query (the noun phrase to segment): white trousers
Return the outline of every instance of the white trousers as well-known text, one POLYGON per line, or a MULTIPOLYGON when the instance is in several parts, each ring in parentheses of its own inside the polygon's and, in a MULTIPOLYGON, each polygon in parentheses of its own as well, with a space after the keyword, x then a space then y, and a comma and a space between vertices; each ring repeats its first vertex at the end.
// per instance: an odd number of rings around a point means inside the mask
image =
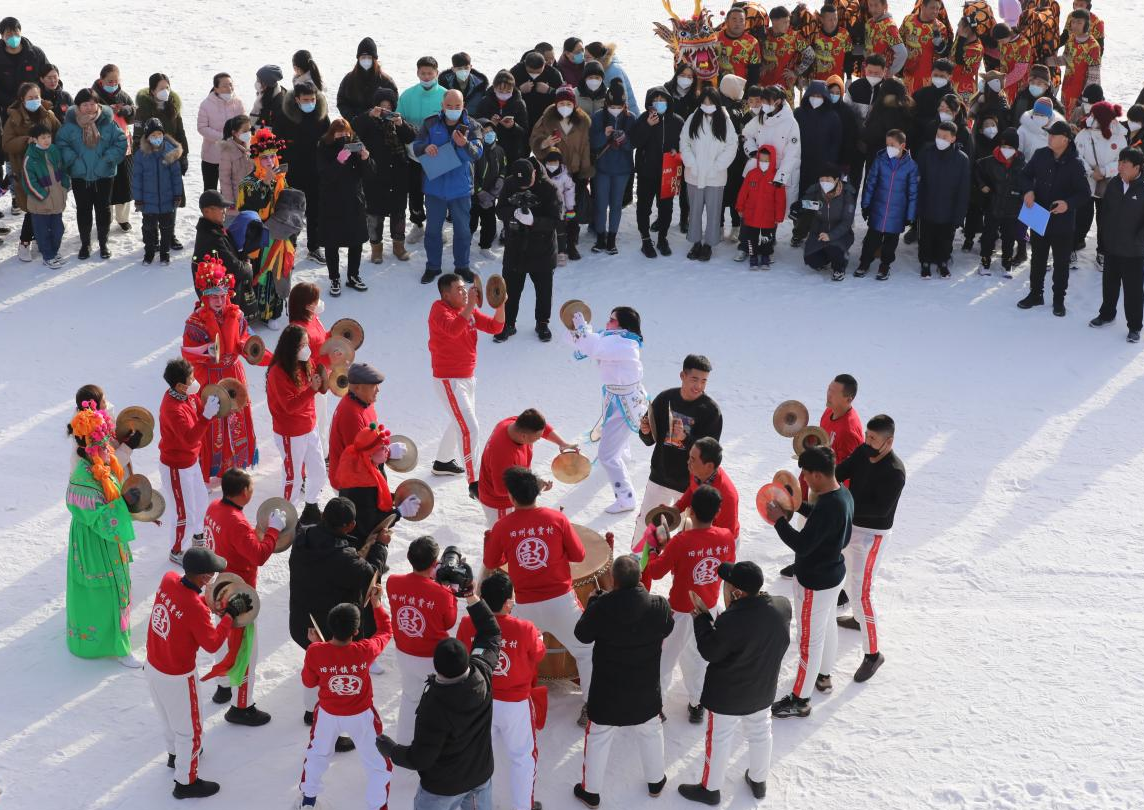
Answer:
POLYGON ((333 715, 323 711, 320 706, 316 710, 309 743, 305 755, 301 783, 302 794, 309 797, 318 797, 322 791, 322 778, 329 766, 335 743, 339 735, 351 737, 367 775, 367 782, 364 805, 369 810, 376 810, 387 804, 392 763, 377 750, 375 739, 384 730, 376 709, 372 707, 358 714, 345 716, 333 715))
POLYGON ((422 657, 409 655, 395 649, 396 659, 401 682, 401 697, 399 706, 397 730, 394 739, 398 744, 407 745, 412 742, 415 728, 416 711, 425 687, 425 681, 434 671, 432 657, 422 657))
POLYGON ((303 702, 305 711, 312 712, 316 709, 319 692, 319 687, 303 687, 303 702))
POLYGON ((593 645, 580 642, 576 637, 574 632, 575 626, 582 614, 582 609, 573 590, 563 595, 551 599, 525 604, 517 603, 512 611, 517 617, 532 622, 540 631, 552 634, 576 660, 582 693, 586 698, 592 678, 592 655, 593 645))
POLYGON ((861 624, 863 649, 865 654, 878 653, 877 618, 871 595, 873 581, 881 562, 881 546, 889 537, 890 531, 874 530, 853 526, 849 545, 843 551, 847 573, 847 590, 855 619, 861 624))
POLYGON ((499 738, 508 757, 512 803, 512 810, 532 810, 537 763, 537 739, 530 699, 511 702, 493 699, 492 733, 494 740, 499 738))
POLYGON ((642 536, 646 526, 646 517, 648 512, 657 506, 674 504, 684 493, 670 489, 649 480, 646 485, 644 495, 637 513, 632 542, 633 549, 642 536))
MULTIPOLYGON (((232 689, 231 705, 241 709, 254 704, 253 693, 254 689, 256 664, 258 653, 258 636, 256 632, 252 644, 250 660, 246 676, 237 689, 232 689)), ((216 663, 223 661, 227 655, 229 644, 229 637, 214 655, 216 663)), ((217 681, 220 686, 229 687, 231 682, 225 675, 217 681)))
POLYGON ((175 755, 175 781, 188 786, 198 778, 198 766, 202 743, 202 726, 196 672, 175 676, 159 672, 148 663, 145 670, 152 699, 162 724, 167 752, 175 755))
POLYGON ((660 673, 662 694, 666 696, 677 661, 681 670, 683 682, 687 692, 689 704, 697 706, 700 702, 707 664, 699 653, 694 634, 694 626, 691 614, 674 611, 673 616, 675 624, 671 634, 663 641, 660 673))
POLYGON ((327 480, 322 441, 316 427, 310 432, 296 437, 285 437, 275 433, 275 442, 283 457, 284 483, 284 498, 297 506, 301 505, 303 499, 300 485, 305 481, 304 503, 318 504, 320 494, 327 480))
POLYGON ((800 698, 808 698, 812 695, 816 678, 818 674, 830 675, 835 661, 837 646, 836 600, 842 583, 828 589, 815 591, 804 588, 795 580, 793 588, 795 622, 799 664, 792 691, 800 698))
POLYGON ((448 424, 439 446, 436 461, 445 462, 457 459, 459 450, 468 483, 477 480, 477 454, 479 445, 479 429, 475 408, 476 377, 464 378, 434 378, 434 387, 449 416, 448 424))
POLYGON ((495 525, 497 521, 513 511, 512 507, 498 508, 489 507, 482 504, 480 505, 485 516, 486 524, 487 528, 492 529, 495 525))
POLYGON ((617 405, 610 408, 602 429, 597 458, 611 482, 614 496, 618 499, 629 499, 634 501, 634 490, 628 475, 626 461, 630 459, 629 442, 632 432, 628 425, 622 408, 617 405))
POLYGON ((201 466, 197 462, 186 468, 179 469, 159 464, 163 488, 174 511, 174 516, 168 515, 171 540, 171 552, 180 553, 184 550, 184 542, 188 548, 192 537, 203 534, 205 513, 209 503, 209 493, 203 480, 201 466))
MULTIPOLYGON (((609 753, 612 742, 618 730, 625 727, 596 724, 589 720, 585 733, 582 787, 586 792, 600 794, 604 785, 609 753)), ((663 724, 657 715, 644 723, 630 727, 636 733, 645 783, 659 782, 665 774, 663 724)))
POLYGON ((323 452, 323 458, 328 451, 329 422, 328 417, 328 400, 331 394, 316 393, 314 399, 317 420, 316 427, 323 452))
POLYGON ((748 745, 749 766, 748 773, 753 782, 766 781, 769 772, 772 749, 772 723, 770 706, 752 714, 741 716, 719 714, 709 711, 706 730, 704 767, 701 779, 702 786, 708 790, 721 790, 732 753, 732 743, 736 727, 741 725, 744 738, 748 745))

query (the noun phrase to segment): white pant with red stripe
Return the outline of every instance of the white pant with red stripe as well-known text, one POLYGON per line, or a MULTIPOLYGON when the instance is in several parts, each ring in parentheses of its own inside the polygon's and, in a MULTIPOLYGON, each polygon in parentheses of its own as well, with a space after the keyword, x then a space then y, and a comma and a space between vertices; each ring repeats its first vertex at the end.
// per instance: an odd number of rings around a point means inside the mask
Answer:
POLYGON ((432 656, 424 657, 410 655, 394 649, 401 683, 401 695, 398 714, 398 721, 396 733, 393 737, 398 744, 409 745, 413 740, 417 708, 424 690, 426 679, 435 672, 432 656))
POLYGON ((209 493, 203 480, 201 466, 197 462, 186 468, 179 469, 160 464, 161 479, 169 504, 174 510, 174 518, 169 520, 172 553, 180 553, 190 546, 190 540, 196 535, 202 535, 205 515, 209 502, 209 493))
POLYGON ((563 595, 539 602, 525 603, 517 603, 513 610, 514 616, 532 622, 540 631, 552 634, 576 660, 582 693, 586 698, 592 678, 592 655, 593 645, 580 642, 576 637, 574 631, 583 611, 574 591, 569 591, 563 595))
POLYGON ((486 521, 486 527, 492 529, 495 525, 497 521, 513 511, 512 507, 495 508, 480 504, 484 513, 486 521))
POLYGON ((871 595, 874 578, 882 559, 881 548, 890 535, 890 530, 874 530, 853 526, 850 543, 843 551, 847 573, 847 590, 854 616, 861 626, 864 654, 878 653, 877 618, 871 595))
POLYGON ((655 483, 649 480, 646 485, 644 495, 638 510, 632 541, 633 548, 642 536, 646 527, 646 515, 654 507, 665 504, 673 504, 681 497, 683 493, 655 483))
POLYGON ((279 434, 274 434, 276 444, 283 456, 284 480, 284 498, 297 506, 302 503, 301 482, 305 480, 304 502, 316 504, 327 480, 322 441, 316 427, 311 432, 299 436, 285 437, 279 434))
POLYGON ((601 793, 604 786, 610 748, 617 731, 623 728, 632 728, 636 734, 645 783, 656 783, 665 776, 663 724, 657 715, 646 722, 635 726, 623 727, 597 724, 589 721, 585 730, 584 759, 582 782, 583 789, 590 793, 601 793))
POLYGON ((375 743, 376 737, 382 733, 383 726, 375 707, 354 715, 341 716, 328 714, 319 705, 316 709, 309 744, 305 755, 300 788, 305 796, 318 797, 322 790, 322 778, 329 766, 335 743, 339 736, 351 737, 367 775, 367 782, 364 806, 369 810, 377 810, 387 804, 392 763, 378 751, 375 743))
POLYGON ((663 641, 660 673, 662 694, 667 694, 675 667, 678 661, 690 705, 699 705, 707 666, 706 662, 699 653, 694 634, 694 626, 691 614, 673 611, 675 625, 670 635, 663 641))
POLYGON ((461 465, 464 469, 467 481, 471 483, 477 479, 476 456, 479 445, 479 429, 475 408, 475 377, 465 378, 435 378, 433 384, 439 398, 443 403, 450 419, 438 449, 436 461, 445 462, 457 459, 460 450, 461 465))
POLYGON ((795 580, 793 588, 794 612, 799 663, 792 692, 800 698, 808 698, 812 695, 816 679, 819 674, 829 675, 834 665, 837 648, 836 602, 842 583, 824 590, 808 590, 795 580))
POLYGON ((720 714, 709 711, 706 730, 704 767, 701 779, 702 786, 708 790, 721 790, 732 753, 732 744, 735 728, 741 725, 744 738, 748 745, 749 766, 748 773, 753 782, 766 781, 769 772, 772 749, 772 727, 771 710, 769 706, 752 714, 740 716, 720 714))
POLYGON ((492 733, 495 740, 499 738, 508 756, 512 802, 512 810, 532 810, 537 762, 537 741, 530 699, 510 702, 493 699, 492 733))
POLYGON ((153 701, 162 723, 168 754, 175 754, 175 766, 174 781, 186 785, 193 783, 198 777, 199 758, 202 745, 202 727, 197 682, 197 673, 193 671, 183 675, 169 675, 156 670, 148 663, 144 668, 153 701))
MULTIPOLYGON (((254 703, 253 693, 255 681, 255 672, 258 653, 258 634, 255 633, 252 642, 249 664, 245 678, 238 688, 232 690, 231 705, 241 709, 246 708, 254 703)), ((229 637, 214 655, 216 663, 220 663, 225 659, 228 652, 229 637)), ((226 675, 217 680, 219 685, 225 687, 230 687, 230 682, 226 675)))

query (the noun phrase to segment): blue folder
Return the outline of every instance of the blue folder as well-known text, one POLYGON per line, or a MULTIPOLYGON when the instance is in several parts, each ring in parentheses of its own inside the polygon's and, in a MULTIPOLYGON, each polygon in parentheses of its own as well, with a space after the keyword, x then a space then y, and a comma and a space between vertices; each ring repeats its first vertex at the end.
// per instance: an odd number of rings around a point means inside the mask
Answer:
POLYGON ((423 153, 420 157, 421 165, 427 179, 431 180, 459 166, 462 162, 457 155, 455 146, 451 141, 443 145, 438 146, 437 156, 431 156, 427 153, 423 153))
POLYGON ((1043 236, 1049 220, 1050 212, 1045 208, 1038 204, 1034 203, 1030 208, 1022 205, 1018 218, 1020 222, 1026 225, 1036 233, 1043 236))

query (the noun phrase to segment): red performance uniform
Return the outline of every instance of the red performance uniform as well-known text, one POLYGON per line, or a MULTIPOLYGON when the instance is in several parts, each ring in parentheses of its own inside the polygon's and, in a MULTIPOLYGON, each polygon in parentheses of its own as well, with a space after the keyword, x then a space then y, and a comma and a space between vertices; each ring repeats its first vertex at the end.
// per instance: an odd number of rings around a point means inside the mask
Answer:
POLYGON ((1033 60, 1032 45, 1023 34, 1018 33, 1007 42, 999 46, 1000 60, 1000 71, 1006 74, 1004 81, 1004 90, 1011 106, 1017 96, 1029 84, 1029 70, 1033 60))
POLYGON ((793 87, 798 76, 786 77, 783 72, 789 70, 797 74, 802 56, 807 44, 797 32, 790 30, 783 34, 777 34, 772 30, 768 31, 766 39, 762 44, 762 72, 759 84, 763 86, 780 85, 789 89, 793 87))
POLYGON ((456 597, 447 589, 434 580, 415 573, 400 575, 391 575, 386 582, 386 590, 393 619, 395 644, 400 652, 416 657, 432 657, 438 641, 448 637, 457 617, 456 597))
POLYGON ((874 54, 880 54, 886 59, 888 67, 893 64, 894 58, 893 52, 896 45, 903 44, 899 31, 892 18, 888 14, 876 20, 866 20, 865 27, 864 53, 867 58, 874 54))
POLYGON ((339 402, 330 423, 330 432, 328 444, 329 478, 331 484, 336 490, 345 488, 337 480, 340 459, 345 449, 352 444, 359 432, 371 424, 379 422, 373 402, 368 405, 349 391, 339 402))
POLYGON ((1095 37, 1090 34, 1082 42, 1071 36, 1064 48, 1065 75, 1061 87, 1061 100, 1067 114, 1071 114, 1087 84, 1099 82, 1099 71, 1102 55, 1100 46, 1095 37))
POLYGON ((272 426, 275 433, 285 437, 303 436, 313 431, 316 425, 315 391, 308 381, 317 368, 312 359, 304 363, 299 363, 292 380, 280 365, 272 366, 268 374, 266 384, 267 402, 272 418, 272 426))
POLYGON ((159 458, 162 465, 178 470, 183 470, 195 464, 199 460, 204 438, 211 423, 202 416, 202 401, 196 393, 179 399, 169 391, 163 397, 160 407, 159 422, 159 458))
POLYGON ((334 365, 329 356, 320 354, 321 347, 331 335, 325 328, 316 314, 311 314, 308 320, 292 319, 289 324, 300 326, 306 331, 313 361, 318 365, 322 365, 329 369, 334 365))
POLYGON ((690 507, 693 494, 700 484, 709 484, 717 490, 723 498, 713 523, 714 527, 725 529, 731 534, 732 540, 738 540, 740 529, 738 513, 739 496, 733 482, 721 467, 716 469, 714 474, 708 481, 698 482, 693 476, 687 489, 674 506, 681 511, 690 507))
POLYGON ((761 64, 762 59, 762 50, 759 42, 752 34, 744 32, 740 37, 733 39, 723 29, 718 35, 720 71, 721 75, 733 74, 744 79, 748 77, 749 66, 761 64))
POLYGON ((509 575, 513 583, 516 601, 521 604, 540 602, 564 595, 573 589, 570 563, 583 561, 587 552, 567 517, 559 510, 541 507, 513 511, 497 521, 490 533, 483 557, 483 565, 490 571, 507 563, 509 575))
POLYGON ((694 608, 688 592, 694 590, 709 609, 714 607, 718 600, 721 587, 717 569, 722 562, 735 562, 735 537, 726 529, 713 527, 683 531, 672 538, 658 555, 652 555, 643 574, 644 585, 650 589, 650 582, 672 573, 672 582, 668 599, 673 612, 690 613, 694 608))
POLYGON ((814 53, 814 61, 811 73, 811 79, 826 81, 832 76, 844 76, 845 57, 853 50, 853 43, 849 31, 840 26, 833 34, 827 34, 820 29, 816 30, 808 42, 814 53))
POLYGON ((443 301, 439 300, 432 304, 428 320, 429 336, 428 345, 431 357, 433 376, 438 379, 467 378, 474 376, 477 356, 477 332, 481 331, 490 334, 498 334, 504 325, 474 309, 470 319, 462 318, 460 310, 451 307, 443 301))
POLYGON ((964 43, 960 57, 955 53, 951 55, 955 66, 951 81, 953 91, 966 103, 978 92, 978 77, 984 54, 983 44, 978 40, 964 43))
MULTIPOLYGON (((537 680, 537 668, 546 651, 540 632, 531 622, 508 615, 497 615, 496 619, 503 635, 497 666, 492 675, 493 699, 506 702, 519 702, 527 699, 537 680)), ((470 617, 466 615, 462 618, 456 638, 467 648, 471 649, 476 630, 470 617)))
POLYGON ((232 625, 232 618, 226 614, 216 626, 213 622, 211 612, 198 588, 188 584, 179 573, 170 570, 163 576, 156 594, 147 635, 147 664, 156 670, 167 675, 182 676, 195 671, 197 650, 201 648, 210 653, 216 652, 226 639, 232 625))
POLYGON ((393 636, 390 618, 382 606, 372 608, 377 630, 372 637, 342 645, 329 642, 314 642, 307 646, 301 678, 304 686, 308 688, 318 687, 318 704, 323 712, 339 716, 351 716, 373 709, 373 689, 369 669, 393 636))
POLYGON ((261 539, 243 514, 242 508, 225 497, 210 504, 207 510, 204 525, 204 538, 208 547, 227 560, 227 572, 238 574, 250 587, 257 587, 257 569, 266 563, 273 554, 279 533, 278 529, 268 528, 261 539))
MULTIPOLYGON (((481 504, 492 509, 508 509, 513 506, 503 481, 504 471, 513 466, 531 467, 533 456, 533 446, 529 444, 518 444, 509 436, 508 429, 515 421, 516 417, 509 417, 500 421, 493 430, 482 452, 478 482, 478 499, 481 504)), ((547 424, 541 438, 547 438, 552 434, 552 427, 547 424)))
POLYGON ((923 21, 919 14, 911 14, 906 16, 899 30, 901 38, 907 49, 907 58, 902 70, 902 77, 908 92, 911 96, 919 89, 930 84, 932 77, 933 62, 937 53, 936 41, 941 40, 947 44, 949 40, 949 32, 939 18, 929 23, 923 21))

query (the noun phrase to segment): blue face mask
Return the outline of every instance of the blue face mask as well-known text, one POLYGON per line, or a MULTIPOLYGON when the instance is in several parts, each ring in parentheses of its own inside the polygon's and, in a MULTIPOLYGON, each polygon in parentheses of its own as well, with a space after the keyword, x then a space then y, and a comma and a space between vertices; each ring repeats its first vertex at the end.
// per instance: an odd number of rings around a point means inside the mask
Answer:
POLYGON ((299 109, 304 113, 312 113, 316 108, 316 100, 311 102, 299 102, 299 109))
POLYGON ((438 83, 436 79, 420 81, 420 85, 426 90, 430 90, 434 88, 438 83))
POLYGON ((668 105, 666 101, 661 100, 653 102, 652 106, 656 113, 661 116, 665 114, 667 110, 668 105))
POLYGON ((455 122, 459 120, 463 110, 445 109, 444 112, 446 119, 451 122, 455 122))
POLYGON ((579 52, 573 54, 571 58, 572 63, 577 64, 583 64, 585 59, 584 52, 579 52))
POLYGON ((483 139, 486 144, 491 145, 496 142, 496 133, 492 130, 484 132, 483 139))
POLYGON ((6 45, 10 48, 14 49, 19 47, 22 41, 22 37, 19 35, 12 35, 4 39, 6 45))
POLYGON ((455 70, 455 77, 459 82, 463 82, 467 81, 470 75, 470 70, 461 68, 455 70))
POLYGON ((36 112, 41 108, 42 102, 40 98, 25 99, 24 108, 30 112, 36 112))
POLYGON ((113 94, 117 92, 119 88, 119 84, 102 84, 102 89, 108 94, 113 94))
POLYGON ((157 147, 161 146, 164 140, 164 136, 159 135, 148 136, 148 140, 152 146, 157 147))

